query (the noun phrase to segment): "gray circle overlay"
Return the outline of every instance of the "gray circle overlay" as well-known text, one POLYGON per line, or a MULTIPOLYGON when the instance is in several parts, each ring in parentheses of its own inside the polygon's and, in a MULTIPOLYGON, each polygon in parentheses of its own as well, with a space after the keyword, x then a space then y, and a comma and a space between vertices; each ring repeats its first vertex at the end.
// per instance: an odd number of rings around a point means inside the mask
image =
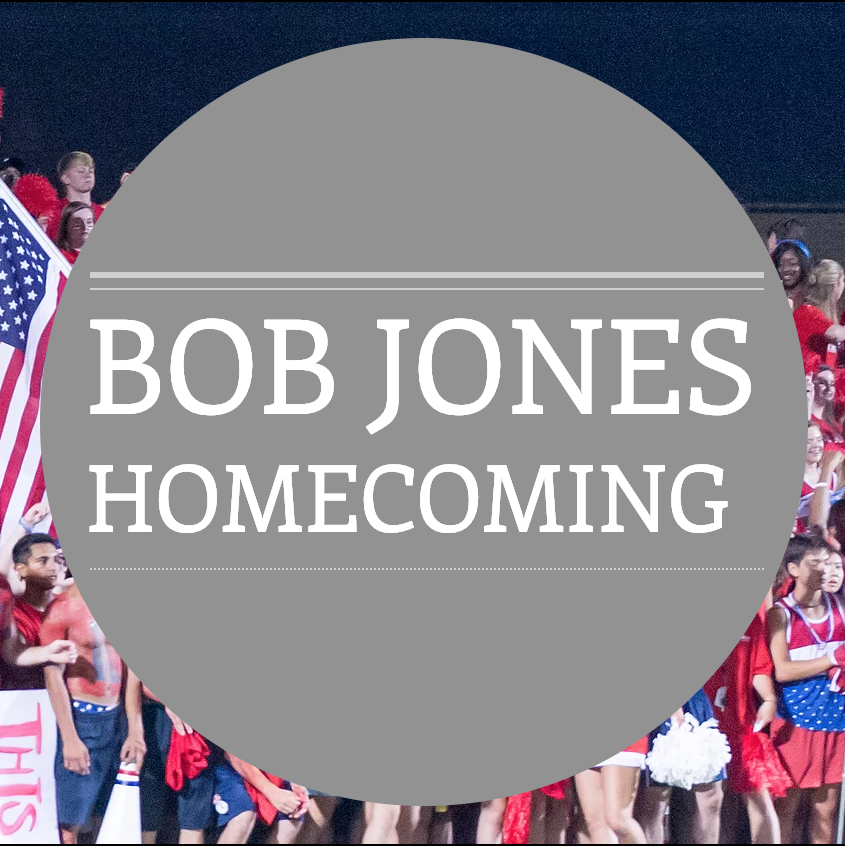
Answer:
MULTIPOLYGON (((460 803, 508 795, 557 781, 607 758, 646 734, 693 694, 736 644, 766 593, 789 536, 803 473, 805 411, 800 353, 781 284, 752 225, 718 176, 681 138, 637 103, 572 68, 510 49, 470 42, 420 39, 368 43, 305 58, 258 77, 211 103, 166 139, 139 167, 104 213, 75 265, 55 321, 44 377, 42 426, 45 476, 58 534, 89 607, 126 662, 169 707, 217 744, 268 772, 337 795, 400 804, 460 803), (168 369, 175 338, 190 322, 206 318, 230 320, 247 333, 255 366, 248 395, 236 410, 214 417, 191 414, 175 398, 168 369), (419 390, 419 348, 434 325, 454 317, 477 321, 491 329, 501 354, 501 380, 490 404, 473 416, 450 416, 431 409, 419 390), (309 415, 265 415, 273 396, 273 337, 265 319, 314 320, 326 329, 334 395, 325 410, 309 415), (100 334, 89 326, 95 318, 144 321, 155 333, 149 364, 161 375, 161 394, 154 407, 138 415, 98 415, 100 334), (581 415, 539 353, 534 353, 535 398, 543 415, 514 415, 521 398, 521 334, 511 322, 532 318, 580 385, 580 337, 571 320, 602 319, 593 339, 593 414, 581 415), (162 522, 157 494, 165 473, 181 463, 205 466, 218 483, 218 508, 207 530, 175 533, 162 522), (466 467, 479 485, 478 515, 462 533, 435 533, 421 518, 419 495, 426 473, 443 463, 466 467), (663 277, 602 279, 210 278, 207 273, 278 272, 536 272, 759 273, 760 279, 663 277), (665 361, 665 370, 636 373, 636 402, 659 404, 678 390, 680 414, 611 415, 621 393, 622 344, 612 319, 679 320, 677 344, 658 331, 636 333, 635 358, 665 361), (292 484, 299 534, 276 531, 286 518, 281 493, 267 531, 259 533, 242 498, 243 533, 227 533, 232 480, 226 465, 245 465, 262 509, 279 465, 299 465, 292 484), (521 533, 503 495, 503 532, 490 533, 493 465, 507 465, 523 509, 541 465, 560 465, 554 479, 559 533, 538 531, 546 516, 542 496, 528 531, 521 533), (690 339, 700 323, 719 317, 747 322, 746 343, 719 329, 706 335, 707 351, 745 369, 752 382, 750 401, 734 414, 714 418, 689 411, 692 387, 710 404, 729 404, 737 383, 693 358, 690 339), (147 533, 126 532, 135 519, 134 503, 108 503, 109 533, 96 533, 94 464, 113 466, 108 491, 135 490, 129 465, 147 465, 147 533), (622 532, 608 533, 608 476, 600 466, 617 464, 643 503, 649 504, 648 465, 659 465, 658 532, 651 532, 623 493, 617 497, 622 532), (686 480, 682 504, 690 522, 714 520, 704 501, 728 501, 720 531, 694 535, 676 524, 669 500, 674 477, 693 463, 723 468, 722 487, 700 473, 686 480), (385 319, 408 319, 401 341, 399 411, 392 424, 371 436, 366 428, 385 408, 385 319), (355 465, 356 479, 329 474, 325 490, 347 495, 325 507, 328 523, 357 518, 357 532, 313 533, 315 479, 308 465, 355 465), (375 507, 386 523, 415 522, 411 531, 385 535, 368 524, 362 504, 367 476, 385 463, 414 468, 411 486, 395 474, 380 478, 375 507), (587 485, 589 533, 575 533, 576 477, 569 465, 593 465, 587 485), (132 272, 202 272, 188 279, 90 277, 132 272), (184 291, 216 285, 233 291, 184 291)), ((480 341, 467 331, 449 331, 435 345, 432 370, 439 393, 452 404, 476 401, 486 381, 480 341)), ((238 377, 233 342, 220 332, 202 331, 186 347, 186 381, 197 401, 220 404, 233 395, 238 377)), ((430 489, 434 514, 443 523, 457 524, 467 511, 467 489, 458 477, 444 473, 430 489)), ((200 522, 206 507, 202 482, 187 474, 175 478, 169 495, 174 517, 185 524, 200 522)), ((304 404, 319 394, 314 375, 290 372, 287 399, 304 404)), ((145 394, 141 376, 118 372, 114 401, 132 403, 145 394)), ((314 341, 294 331, 287 347, 290 359, 310 356, 314 341)), ((138 337, 115 333, 115 358, 136 356, 138 337)))

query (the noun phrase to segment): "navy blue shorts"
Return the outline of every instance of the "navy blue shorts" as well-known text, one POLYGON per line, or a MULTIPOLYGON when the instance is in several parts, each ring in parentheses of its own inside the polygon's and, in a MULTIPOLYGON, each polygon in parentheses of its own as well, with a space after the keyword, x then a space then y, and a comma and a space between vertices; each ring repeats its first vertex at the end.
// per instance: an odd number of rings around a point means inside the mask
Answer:
POLYGON ((73 721, 80 739, 88 748, 90 759, 90 772, 87 776, 74 773, 64 768, 63 747, 60 733, 58 738, 55 765, 55 774, 58 820, 59 824, 68 827, 85 825, 92 812, 101 816, 105 811, 120 765, 120 752, 127 735, 127 724, 123 708, 119 706, 111 711, 97 712, 86 712, 72 707, 73 721))
MULTIPOLYGON (((240 814, 255 811, 255 806, 247 790, 244 780, 227 761, 217 764, 214 770, 214 793, 225 805, 226 811, 218 811, 217 820, 218 827, 223 827, 240 814)), ((275 820, 289 820, 290 816, 279 812, 275 820)), ((291 784, 285 780, 281 788, 291 791, 291 784)))
MULTIPOLYGON (((143 832, 157 832, 161 828, 167 807, 168 797, 172 792, 165 780, 166 766, 172 735, 172 723, 165 711, 164 705, 146 698, 143 705, 143 721, 147 752, 140 778, 142 825, 143 832)), ((186 779, 182 789, 177 795, 179 829, 184 830, 204 830, 210 823, 213 809, 214 779, 212 763, 192 780, 186 779)))

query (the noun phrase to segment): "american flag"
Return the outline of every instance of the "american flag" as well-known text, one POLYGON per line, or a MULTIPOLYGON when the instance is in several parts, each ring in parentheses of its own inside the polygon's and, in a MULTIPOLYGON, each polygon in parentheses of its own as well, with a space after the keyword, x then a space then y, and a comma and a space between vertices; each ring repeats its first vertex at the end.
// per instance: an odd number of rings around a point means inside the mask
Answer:
POLYGON ((71 266, 5 184, 0 181, 0 538, 5 537, 31 505, 46 501, 40 442, 40 405, 42 373, 55 311, 71 266))

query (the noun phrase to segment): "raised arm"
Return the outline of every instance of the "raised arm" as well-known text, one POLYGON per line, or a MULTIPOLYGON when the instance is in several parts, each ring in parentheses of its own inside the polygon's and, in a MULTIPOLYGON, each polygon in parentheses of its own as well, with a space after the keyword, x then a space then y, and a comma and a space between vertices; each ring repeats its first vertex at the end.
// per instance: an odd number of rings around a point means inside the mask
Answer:
POLYGON ((45 504, 36 504, 27 511, 19 523, 8 535, 0 546, 0 576, 6 577, 16 597, 22 594, 25 587, 15 571, 12 553, 15 545, 25 535, 33 531, 36 526, 50 516, 50 509, 45 504))
POLYGON ((838 450, 826 450, 822 455, 820 466, 820 474, 819 481, 815 488, 809 504, 808 520, 810 525, 817 526, 826 532, 830 511, 830 484, 833 474, 838 471, 845 459, 845 453, 838 450))

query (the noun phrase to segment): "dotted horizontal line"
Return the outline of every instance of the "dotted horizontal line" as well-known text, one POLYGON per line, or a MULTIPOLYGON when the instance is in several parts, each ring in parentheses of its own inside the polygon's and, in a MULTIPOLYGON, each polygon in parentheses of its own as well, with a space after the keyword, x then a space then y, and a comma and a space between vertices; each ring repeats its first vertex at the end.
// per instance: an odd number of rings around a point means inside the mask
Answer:
POLYGON ((605 571, 650 571, 667 572, 690 571, 770 571, 765 567, 731 567, 727 566, 681 567, 623 567, 603 566, 574 568, 538 567, 508 567, 496 568, 474 567, 417 567, 401 568, 373 567, 303 567, 259 566, 229 567, 179 566, 94 566, 89 569, 95 571, 194 571, 217 572, 266 571, 378 571, 382 572, 429 571, 447 572, 454 571, 545 571, 568 572, 605 571))

